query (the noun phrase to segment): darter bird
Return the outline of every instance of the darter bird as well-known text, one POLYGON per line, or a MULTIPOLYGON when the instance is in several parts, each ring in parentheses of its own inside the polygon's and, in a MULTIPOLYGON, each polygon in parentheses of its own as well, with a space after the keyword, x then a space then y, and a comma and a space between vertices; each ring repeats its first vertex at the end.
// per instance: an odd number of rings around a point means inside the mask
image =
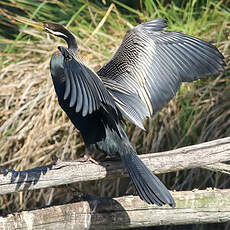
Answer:
POLYGON ((138 156, 122 127, 122 115, 126 118, 144 130, 143 120, 159 110, 174 97, 182 82, 190 82, 211 75, 216 75, 224 70, 224 57, 215 46, 197 38, 172 31, 168 31, 164 29, 167 25, 167 19, 157 19, 140 24, 127 32, 120 46, 110 60, 96 72, 84 64, 78 55, 78 47, 74 35, 61 25, 51 22, 36 22, 21 17, 17 20, 65 40, 68 48, 59 46, 57 52, 53 53, 50 64, 50 69, 54 86, 60 105, 74 125, 81 133, 86 146, 89 152, 102 152, 111 156, 119 156, 128 172, 140 198, 150 204, 155 204, 161 206, 165 204, 175 207, 175 202, 168 190, 163 184, 145 165, 138 156))

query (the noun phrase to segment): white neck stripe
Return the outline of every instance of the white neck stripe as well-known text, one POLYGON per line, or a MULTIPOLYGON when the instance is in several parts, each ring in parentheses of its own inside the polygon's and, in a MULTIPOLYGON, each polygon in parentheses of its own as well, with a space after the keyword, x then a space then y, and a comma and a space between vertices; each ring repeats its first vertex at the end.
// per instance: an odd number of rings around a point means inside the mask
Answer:
POLYGON ((67 37, 66 35, 60 32, 51 30, 52 29, 46 28, 45 28, 47 31, 54 35, 58 36, 62 36, 67 37))

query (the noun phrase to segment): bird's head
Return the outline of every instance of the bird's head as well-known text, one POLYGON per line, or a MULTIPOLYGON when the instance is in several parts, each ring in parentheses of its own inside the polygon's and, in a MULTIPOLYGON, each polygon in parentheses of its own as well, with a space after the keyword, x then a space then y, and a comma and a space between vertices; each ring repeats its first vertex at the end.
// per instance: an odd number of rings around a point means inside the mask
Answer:
POLYGON ((16 17, 16 20, 25 24, 33 27, 38 30, 47 32, 48 33, 53 35, 64 39, 67 43, 69 48, 77 49, 77 46, 76 41, 72 33, 69 31, 63 26, 59 24, 51 22, 41 22, 35 21, 22 17, 18 17, 20 16, 16 17))

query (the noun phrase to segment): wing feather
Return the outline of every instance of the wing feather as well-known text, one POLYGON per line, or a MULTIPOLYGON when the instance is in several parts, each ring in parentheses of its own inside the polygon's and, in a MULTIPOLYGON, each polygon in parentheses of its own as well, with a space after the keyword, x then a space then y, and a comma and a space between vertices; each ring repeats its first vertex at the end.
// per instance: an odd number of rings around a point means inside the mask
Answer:
POLYGON ((77 83, 74 79, 74 77, 72 72, 71 70, 69 74, 71 89, 71 93, 70 102, 69 106, 72 107, 75 105, 77 97, 77 90, 76 85, 77 83))
POLYGON ((75 110, 76 112, 80 112, 82 108, 82 106, 84 102, 85 101, 83 101, 86 96, 86 94, 83 83, 82 84, 81 78, 78 78, 78 80, 76 80, 76 84, 78 89, 78 97, 77 99, 78 101, 76 105, 75 110))
POLYGON ((105 107, 108 106, 116 111, 116 106, 112 97, 107 90, 100 79, 97 74, 87 67, 74 55, 67 49, 63 47, 59 47, 61 52, 64 57, 63 65, 64 69, 65 81, 65 90, 63 99, 69 101, 69 107, 74 107, 76 112, 81 112, 83 117, 91 113, 96 110, 101 106, 105 107))
POLYGON ((64 99, 65 101, 70 94, 70 79, 68 78, 66 78, 65 85, 65 91, 64 95, 64 99))
POLYGON ((188 36, 177 32, 163 30, 167 25, 167 21, 163 19, 157 19, 139 25, 127 32, 120 46, 110 61, 101 68, 97 73, 101 78, 104 84, 113 96, 123 115, 141 128, 144 126, 140 125, 144 119, 163 107, 167 102, 173 98, 180 86, 182 82, 190 82, 213 74, 217 74, 224 70, 224 57, 215 46, 192 36, 188 36), (129 92, 124 97, 123 91, 129 92), (128 105, 132 100, 133 106, 128 105), (141 101, 145 106, 140 106, 141 101))

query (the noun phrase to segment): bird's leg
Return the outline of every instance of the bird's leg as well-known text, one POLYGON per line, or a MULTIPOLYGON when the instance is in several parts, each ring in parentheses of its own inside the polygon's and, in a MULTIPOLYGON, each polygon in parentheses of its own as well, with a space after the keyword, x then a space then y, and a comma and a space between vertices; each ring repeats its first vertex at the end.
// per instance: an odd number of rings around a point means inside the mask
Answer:
POLYGON ((99 163, 91 157, 89 153, 87 152, 86 152, 83 157, 77 159, 77 161, 82 162, 87 162, 91 161, 91 162, 96 164, 99 165, 99 163))

